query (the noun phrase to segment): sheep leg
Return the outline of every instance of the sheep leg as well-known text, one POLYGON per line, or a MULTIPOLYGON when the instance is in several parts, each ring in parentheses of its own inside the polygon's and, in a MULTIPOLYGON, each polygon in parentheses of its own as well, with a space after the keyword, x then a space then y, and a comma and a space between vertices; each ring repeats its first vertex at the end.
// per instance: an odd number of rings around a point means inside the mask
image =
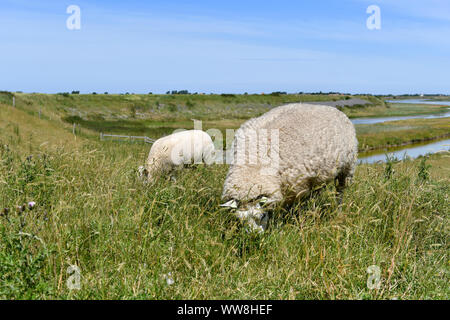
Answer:
POLYGON ((351 181, 352 177, 350 174, 344 173, 340 173, 336 178, 335 180, 336 184, 337 198, 338 204, 341 205, 342 203, 343 197, 343 193, 345 189, 349 183, 351 181))

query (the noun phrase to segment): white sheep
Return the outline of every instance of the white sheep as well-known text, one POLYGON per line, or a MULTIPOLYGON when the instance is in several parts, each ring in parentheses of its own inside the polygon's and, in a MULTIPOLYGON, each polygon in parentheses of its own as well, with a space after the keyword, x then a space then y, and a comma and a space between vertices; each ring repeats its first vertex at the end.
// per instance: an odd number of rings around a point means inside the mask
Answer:
POLYGON ((232 147, 233 158, 223 188, 222 199, 228 202, 221 206, 233 208, 237 217, 248 222, 253 229, 264 232, 268 221, 268 208, 282 201, 287 204, 300 199, 329 181, 338 181, 337 190, 340 194, 353 176, 357 159, 358 143, 353 125, 346 115, 335 108, 326 106, 296 103, 278 107, 257 118, 247 121, 237 130, 232 147))
POLYGON ((200 130, 190 130, 186 131, 181 131, 161 138, 154 142, 149 153, 145 167, 141 166, 138 170, 141 177, 145 176, 148 182, 152 183, 157 176, 163 174, 169 174, 177 167, 189 164, 198 164, 202 163, 209 164, 213 163, 215 156, 215 149, 211 138, 207 133, 200 130))

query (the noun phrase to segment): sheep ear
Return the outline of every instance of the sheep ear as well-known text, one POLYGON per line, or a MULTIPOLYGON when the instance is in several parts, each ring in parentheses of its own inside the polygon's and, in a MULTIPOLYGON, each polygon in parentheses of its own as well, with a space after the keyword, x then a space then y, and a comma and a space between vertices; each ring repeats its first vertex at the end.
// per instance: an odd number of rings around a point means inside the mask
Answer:
POLYGON ((238 206, 238 204, 236 200, 233 199, 225 203, 220 205, 220 207, 223 207, 236 209, 238 206))
POLYGON ((259 199, 259 203, 264 204, 268 202, 270 200, 266 197, 262 197, 259 199))
POLYGON ((271 199, 268 198, 264 196, 265 197, 262 197, 260 198, 258 203, 263 206, 266 205, 270 204, 275 202, 275 200, 271 199))

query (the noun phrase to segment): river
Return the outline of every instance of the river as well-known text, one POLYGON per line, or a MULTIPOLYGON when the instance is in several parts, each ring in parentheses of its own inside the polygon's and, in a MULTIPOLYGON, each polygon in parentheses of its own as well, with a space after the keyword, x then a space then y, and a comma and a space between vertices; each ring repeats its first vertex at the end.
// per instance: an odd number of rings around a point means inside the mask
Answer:
MULTIPOLYGON (((360 153, 358 161, 360 163, 372 163, 386 160, 386 154, 393 156, 400 160, 401 160, 407 157, 413 158, 430 153, 435 153, 441 151, 450 151, 450 139, 445 139, 443 140, 425 142, 398 147, 389 148, 384 150, 377 150, 369 152, 360 153)), ((439 114, 407 116, 390 117, 376 118, 358 118, 350 120, 355 124, 372 124, 384 122, 419 118, 423 119, 442 118, 450 117, 450 111, 439 114)), ((408 100, 391 100, 386 102, 421 104, 444 105, 450 106, 450 101, 430 101, 423 99, 410 99, 408 100)))

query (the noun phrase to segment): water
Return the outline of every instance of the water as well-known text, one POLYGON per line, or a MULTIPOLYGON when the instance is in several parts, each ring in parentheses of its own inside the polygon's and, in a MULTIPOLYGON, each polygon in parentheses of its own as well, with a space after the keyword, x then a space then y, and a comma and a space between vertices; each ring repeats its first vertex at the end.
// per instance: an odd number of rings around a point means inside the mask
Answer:
POLYGON ((438 114, 423 115, 403 116, 382 117, 378 118, 361 118, 349 119, 351 120, 353 124, 372 124, 393 121, 412 119, 426 119, 445 118, 449 118, 450 116, 450 111, 447 112, 438 114))
MULTIPOLYGON (((442 118, 446 118, 450 117, 450 111, 438 114, 423 115, 401 116, 384 117, 376 118, 361 118, 351 119, 353 124, 372 124, 393 121, 412 119, 429 119, 442 118)), ((450 101, 431 101, 424 99, 408 99, 404 100, 388 100, 385 102, 396 103, 419 104, 439 105, 450 106, 450 101)))
MULTIPOLYGON (((382 151, 377 151, 362 153, 359 156, 358 163, 372 163, 386 160, 386 153, 399 159, 402 160, 407 157, 412 158, 416 158, 419 156, 429 153, 434 153, 446 150, 446 151, 450 150, 450 139, 445 140, 419 143, 400 147, 389 148, 389 149, 382 151)), ((377 118, 360 118, 350 120, 355 124, 371 124, 392 121, 411 119, 422 119, 445 118, 450 117, 450 111, 444 113, 427 115, 402 116, 377 118)), ((386 102, 399 103, 419 104, 444 105, 450 106, 450 101, 431 101, 424 99, 407 99, 405 100, 389 100, 386 102)))
POLYGON ((441 101, 422 99, 407 99, 403 100, 388 100, 385 102, 396 103, 403 103, 416 104, 420 104, 439 105, 450 106, 450 101, 441 101))
POLYGON ((402 160, 407 157, 412 158, 416 158, 421 155, 424 155, 428 153, 435 153, 441 151, 450 151, 450 139, 445 140, 421 143, 400 147, 390 148, 384 151, 378 151, 362 153, 359 156, 358 163, 374 163, 380 161, 384 162, 386 159, 386 153, 397 158, 397 159, 402 160))

